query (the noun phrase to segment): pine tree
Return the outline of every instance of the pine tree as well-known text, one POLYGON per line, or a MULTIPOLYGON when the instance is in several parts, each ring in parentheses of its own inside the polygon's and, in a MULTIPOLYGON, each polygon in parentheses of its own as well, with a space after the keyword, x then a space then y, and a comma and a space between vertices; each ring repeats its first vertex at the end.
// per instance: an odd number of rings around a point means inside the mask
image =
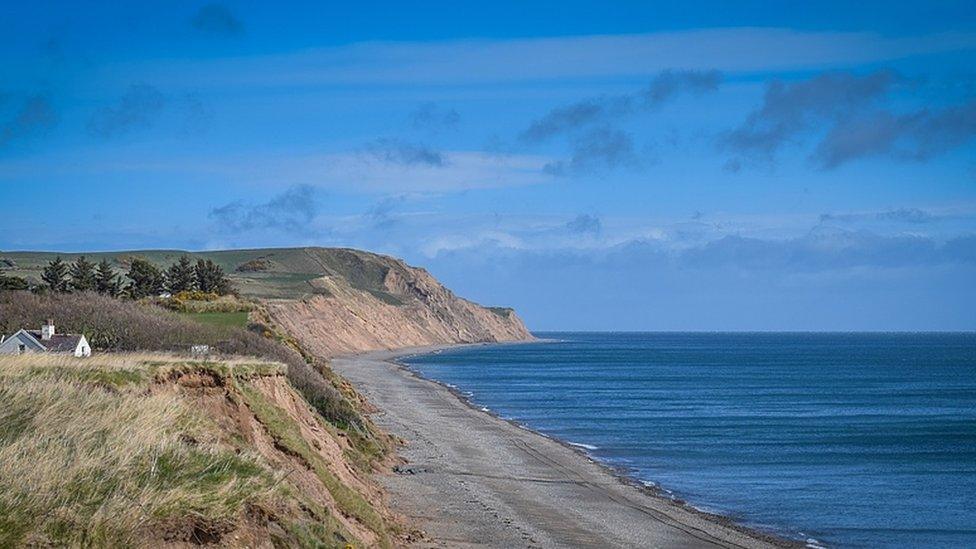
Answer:
POLYGON ((59 256, 45 267, 42 273, 42 280, 51 291, 58 292, 68 292, 68 265, 62 261, 59 256))
POLYGON ((195 272, 197 286, 199 290, 209 293, 216 293, 222 295, 230 293, 232 288, 230 281, 226 276, 222 268, 210 259, 202 260, 197 261, 195 272))
POLYGON ((95 276, 95 289, 98 293, 114 297, 118 296, 121 290, 121 283, 111 264, 107 259, 103 259, 97 266, 95 276))
POLYGON ((127 290, 129 297, 136 299, 157 295, 163 291, 165 284, 165 280, 162 271, 153 264, 146 260, 137 258, 132 261, 130 268, 126 276, 131 280, 127 290))
POLYGON ((8 276, 0 272, 0 291, 7 290, 30 290, 30 285, 29 281, 21 277, 15 276, 8 276))
POLYGON ((70 280, 70 287, 77 291, 91 291, 95 289, 96 283, 95 264, 90 261, 84 256, 80 256, 69 268, 70 280))
POLYGON ((178 261, 170 266, 166 272, 167 286, 168 290, 174 294, 184 291, 190 291, 196 288, 196 271, 189 257, 183 254, 178 261))

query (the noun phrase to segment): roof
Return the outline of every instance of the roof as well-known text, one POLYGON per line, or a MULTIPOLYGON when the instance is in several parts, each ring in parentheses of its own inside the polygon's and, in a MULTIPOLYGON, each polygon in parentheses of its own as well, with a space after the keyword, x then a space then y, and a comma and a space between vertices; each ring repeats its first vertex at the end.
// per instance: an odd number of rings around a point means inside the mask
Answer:
POLYGON ((76 334, 55 334, 48 340, 41 339, 41 332, 35 331, 27 331, 33 337, 50 352, 74 352, 83 336, 76 334))

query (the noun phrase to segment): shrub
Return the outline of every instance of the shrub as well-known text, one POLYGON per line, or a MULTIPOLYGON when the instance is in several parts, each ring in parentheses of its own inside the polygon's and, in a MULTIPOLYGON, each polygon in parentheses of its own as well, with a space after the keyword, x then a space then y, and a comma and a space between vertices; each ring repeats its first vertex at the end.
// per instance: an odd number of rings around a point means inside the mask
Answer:
POLYGON ((0 273, 0 291, 5 290, 26 290, 30 289, 30 282, 22 277, 12 276, 7 276, 0 273))

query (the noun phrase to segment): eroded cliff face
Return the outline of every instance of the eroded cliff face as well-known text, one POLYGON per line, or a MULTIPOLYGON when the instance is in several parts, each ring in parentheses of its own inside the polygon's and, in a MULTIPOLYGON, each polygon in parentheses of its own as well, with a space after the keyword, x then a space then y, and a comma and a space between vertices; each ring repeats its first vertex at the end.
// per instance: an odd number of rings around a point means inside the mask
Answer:
POLYGON ((299 300, 267 300, 268 310, 274 320, 312 352, 326 357, 365 351, 439 344, 513 341, 534 339, 513 309, 487 308, 457 296, 423 269, 411 267, 396 259, 359 252, 350 252, 357 260, 369 262, 368 270, 373 273, 375 282, 372 287, 356 286, 349 276, 327 275, 311 281, 318 294, 299 300))

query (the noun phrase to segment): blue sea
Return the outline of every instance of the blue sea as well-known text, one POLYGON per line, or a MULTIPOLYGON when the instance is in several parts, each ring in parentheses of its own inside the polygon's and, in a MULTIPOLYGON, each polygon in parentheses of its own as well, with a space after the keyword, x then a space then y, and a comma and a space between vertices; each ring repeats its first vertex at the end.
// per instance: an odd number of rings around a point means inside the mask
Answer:
POLYGON ((700 509, 727 515, 745 524, 817 545, 847 547, 976 547, 976 334, 790 333, 540 333, 553 342, 473 347, 404 359, 419 374, 456 387, 476 405, 585 450, 591 456, 700 509))

